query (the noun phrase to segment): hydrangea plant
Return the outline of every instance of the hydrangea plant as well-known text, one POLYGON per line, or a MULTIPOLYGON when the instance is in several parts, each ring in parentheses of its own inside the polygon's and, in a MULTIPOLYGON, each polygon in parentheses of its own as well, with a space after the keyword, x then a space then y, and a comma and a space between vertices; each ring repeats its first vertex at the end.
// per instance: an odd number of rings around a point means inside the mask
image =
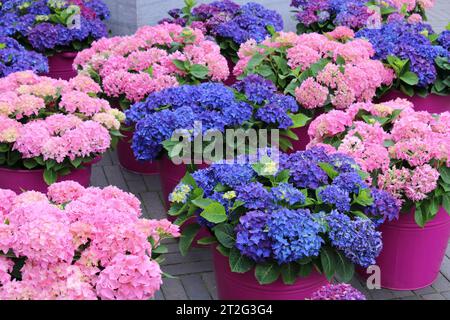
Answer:
POLYGON ((450 95, 450 70, 448 41, 446 41, 446 32, 441 37, 433 31, 430 25, 422 23, 410 23, 399 20, 394 20, 385 24, 380 29, 365 29, 358 32, 356 36, 367 40, 371 42, 375 51, 375 57, 390 67, 396 73, 396 79, 391 87, 401 91, 409 96, 416 94, 424 97, 430 93, 441 95, 450 95))
POLYGON ((376 230, 377 225, 388 219, 397 219, 399 211, 395 199, 385 192, 371 187, 365 182, 355 161, 344 154, 327 154, 324 148, 319 147, 288 155, 272 149, 268 152, 260 150, 259 154, 239 158, 234 162, 218 162, 208 168, 186 175, 170 197, 172 204, 169 213, 177 218, 176 223, 181 224, 196 217, 197 224, 187 224, 180 242, 180 251, 185 254, 202 225, 211 231, 211 237, 200 239, 199 244, 216 244, 218 251, 229 258, 231 272, 246 273, 253 269, 260 284, 271 284, 281 276, 285 284, 294 284, 299 277, 308 276, 315 267, 330 279, 337 275, 344 281, 352 279, 355 264, 364 267, 373 265, 382 248, 381 233, 376 230))
POLYGON ((352 300, 350 301, 359 300, 366 300, 366 297, 359 291, 351 286, 352 285, 341 283, 343 284, 331 284, 324 286, 312 295, 311 300, 352 300))
POLYGON ((88 75, 102 87, 104 95, 112 104, 119 105, 124 109, 128 109, 131 104, 144 100, 149 94, 173 87, 185 84, 197 84, 201 82, 226 80, 230 74, 226 59, 221 55, 219 46, 212 41, 206 39, 201 30, 166 23, 155 26, 145 26, 141 28, 132 36, 105 38, 94 43, 92 47, 79 53, 74 64, 81 74, 88 75))
POLYGON ((38 76, 29 71, 12 73, 7 77, 0 79, 0 165, 15 169, 44 169, 44 180, 49 184, 55 182, 59 176, 67 175, 72 171, 90 162, 116 144, 121 135, 119 131, 125 117, 123 113, 116 109, 112 109, 107 101, 96 97, 101 88, 91 79, 81 75, 69 81, 59 80, 38 76))
POLYGON ((159 263, 162 259, 161 254, 167 251, 162 242, 165 238, 179 237, 179 228, 166 220, 150 220, 141 218, 140 201, 133 195, 122 191, 115 187, 97 188, 85 188, 73 181, 69 181, 50 185, 47 195, 34 191, 17 194, 8 190, 0 190, 0 300, 142 300, 152 298, 161 285, 163 275, 159 263))
POLYGON ((251 39, 261 42, 274 32, 283 30, 283 21, 281 15, 273 10, 269 10, 259 3, 251 2, 247 2, 242 6, 230 0, 222 0, 214 1, 208 4, 203 4, 196 6, 195 0, 185 0, 185 7, 181 9, 174 9, 169 11, 170 18, 162 20, 162 22, 170 22, 201 29, 207 35, 213 36, 221 47, 223 55, 235 62, 237 61, 237 52, 241 44, 251 39))
MULTIPOLYGON (((287 138, 292 135, 291 129, 304 126, 306 119, 302 114, 298 114, 298 105, 293 97, 279 94, 272 82, 257 75, 251 75, 231 87, 216 83, 206 83, 194 86, 188 85, 171 88, 150 95, 145 101, 134 104, 131 109, 126 111, 127 124, 136 126, 132 146, 136 159, 144 161, 154 160, 160 157, 165 148, 170 158, 180 154, 180 140, 172 135, 182 130, 193 140, 201 134, 205 139, 201 142, 202 150, 212 144, 222 148, 224 153, 229 141, 207 140, 206 136, 216 132, 225 134, 226 129, 240 129, 244 132, 254 128, 256 134, 261 129, 267 129, 268 137, 272 129, 280 129, 280 146, 287 148, 292 145, 287 138), (201 124, 201 128, 195 128, 196 121, 201 124)), ((205 159, 210 162, 214 159, 205 159)))
POLYGON ((27 50, 15 40, 12 38, 0 35, 0 77, 4 77, 14 72, 31 70, 37 73, 44 73, 48 72, 48 62, 46 57, 36 52, 27 50))
POLYGON ((318 117, 311 125, 309 129, 309 134, 312 139, 310 146, 314 146, 327 144, 330 151, 345 153, 353 157, 365 172, 370 174, 373 185, 394 195, 403 212, 410 212, 411 208, 415 206, 415 218, 418 225, 423 226, 429 221, 433 219, 442 205, 450 215, 450 113, 446 112, 439 115, 433 115, 427 112, 414 112, 412 104, 405 100, 398 99, 381 104, 355 104, 346 111, 338 111, 318 117))
POLYGON ((0 3, 0 35, 5 35, 13 37, 23 45, 30 49, 49 55, 63 51, 80 51, 85 48, 89 47, 94 40, 99 39, 107 35, 108 31, 104 21, 109 18, 109 10, 105 3, 101 0, 5 0, 0 3))
POLYGON ((345 109, 355 102, 370 101, 376 94, 377 90, 390 85, 393 79, 393 72, 387 68, 379 61, 372 59, 375 52, 369 42, 361 39, 353 39, 354 35, 353 31, 344 27, 340 27, 326 35, 314 33, 299 35, 282 32, 258 44, 251 40, 242 45, 238 54, 240 59, 234 70, 235 75, 242 77, 249 74, 258 74, 272 81, 280 91, 295 97, 302 108, 301 112, 308 116, 312 117, 319 112, 327 112, 333 109, 345 109))

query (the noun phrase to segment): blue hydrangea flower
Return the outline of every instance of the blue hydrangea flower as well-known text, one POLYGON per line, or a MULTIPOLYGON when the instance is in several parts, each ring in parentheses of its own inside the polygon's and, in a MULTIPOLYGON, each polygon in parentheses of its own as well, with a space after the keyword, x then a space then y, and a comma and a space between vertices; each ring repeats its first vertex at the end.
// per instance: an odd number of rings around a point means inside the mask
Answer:
POLYGON ((374 223, 368 219, 356 218, 355 220, 351 220, 348 216, 337 211, 334 211, 326 218, 329 226, 329 237, 333 246, 342 251, 344 255, 354 263, 363 267, 367 267, 376 263, 376 259, 380 253, 382 248, 382 242, 381 233, 376 231, 374 223))
POLYGON ((323 226, 315 220, 309 210, 297 210, 281 209, 272 213, 268 221, 268 233, 272 243, 272 249, 274 257, 279 264, 283 264, 300 260, 304 258, 318 256, 321 248, 324 241, 319 234, 325 231, 323 226))
POLYGON ((273 200, 271 195, 267 189, 259 182, 254 182, 246 184, 242 184, 236 188, 237 194, 237 199, 243 202, 245 207, 249 209, 255 209, 264 210, 268 209, 273 206, 273 200))
POLYGON ((376 189, 377 188, 372 188, 371 191, 372 198, 374 199, 374 203, 370 206, 365 208, 365 214, 375 218, 381 218, 381 222, 387 221, 391 221, 395 220, 399 218, 400 208, 396 199, 392 195, 385 191, 376 189))
POLYGON ((349 193, 353 193, 358 194, 360 189, 366 189, 368 188, 367 184, 363 181, 360 175, 356 172, 345 172, 343 173, 342 173, 334 179, 332 184, 338 188, 342 190, 344 190, 349 193))
POLYGON ((276 202, 282 202, 286 203, 290 205, 299 204, 304 204, 306 199, 305 195, 291 184, 287 183, 283 183, 278 186, 271 189, 272 195, 276 202))
POLYGON ((324 203, 334 206, 339 212, 345 213, 350 211, 351 201, 350 195, 348 191, 341 189, 335 185, 327 186, 319 192, 319 196, 324 203))
POLYGON ((236 234, 236 248, 239 249, 242 254, 257 262, 262 262, 271 257, 272 251, 272 243, 268 235, 267 228, 268 214, 260 211, 251 211, 240 218, 239 223, 235 228, 236 234))
POLYGON ((251 165, 247 164, 222 164, 218 163, 212 165, 216 181, 224 185, 232 188, 236 188, 244 184, 248 184, 256 175, 256 174, 251 165))

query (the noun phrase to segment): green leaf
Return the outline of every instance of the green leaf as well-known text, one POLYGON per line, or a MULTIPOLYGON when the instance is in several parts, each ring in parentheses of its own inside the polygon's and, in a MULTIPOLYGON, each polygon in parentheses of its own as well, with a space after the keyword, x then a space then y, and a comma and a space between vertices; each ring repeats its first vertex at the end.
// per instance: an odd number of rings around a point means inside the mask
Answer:
POLYGON ((443 166, 439 169, 440 175, 440 176, 442 179, 446 184, 450 184, 450 168, 445 166, 443 166))
POLYGON ((38 167, 38 163, 33 159, 25 159, 23 162, 24 166, 28 169, 34 169, 37 165, 38 167))
POLYGON ((418 84, 419 83, 419 79, 417 75, 414 73, 410 71, 407 71, 407 72, 400 76, 400 78, 401 80, 409 85, 413 86, 418 84))
POLYGON ((298 274, 300 270, 300 266, 296 263, 289 263, 287 264, 283 264, 281 267, 281 273, 283 281, 286 284, 291 285, 295 283, 297 279, 298 274))
POLYGON ((164 254, 168 253, 168 248, 166 246, 162 245, 159 246, 159 247, 152 249, 152 253, 159 254, 164 254))
POLYGON ((185 61, 180 60, 176 59, 172 60, 173 64, 180 70, 183 71, 187 71, 185 65, 185 61))
POLYGON ((323 271, 328 280, 332 279, 335 273, 335 263, 336 265, 335 258, 335 254, 334 250, 328 247, 323 247, 320 255, 320 259, 323 269, 323 271))
POLYGON ((48 184, 46 185, 51 185, 55 183, 57 179, 57 173, 53 170, 51 170, 45 169, 43 175, 44 181, 48 184))
POLYGON ((268 263, 258 264, 255 269, 255 276, 259 283, 259 284, 263 285, 270 284, 276 281, 279 277, 281 272, 280 267, 277 263, 273 262, 266 262, 268 263))
POLYGON ((70 160, 71 163, 74 168, 78 168, 81 164, 84 161, 80 158, 77 158, 73 160, 70 160))
POLYGON ((331 164, 323 162, 319 162, 319 166, 320 166, 322 170, 324 170, 331 179, 335 179, 339 174, 334 168, 331 164))
POLYGON ((443 204, 442 204, 447 213, 450 215, 450 193, 446 193, 443 197, 443 204))
POLYGON ((232 272, 237 273, 245 273, 251 270, 254 266, 254 261, 247 257, 242 255, 240 251, 237 248, 233 247, 230 251, 229 260, 230 268, 232 272))
POLYGON ((231 250, 227 248, 226 249, 223 245, 219 244, 218 245, 216 248, 216 250, 220 252, 223 256, 228 257, 230 256, 230 252, 231 250))
POLYGON ((303 127, 311 120, 311 118, 301 113, 299 113, 290 116, 293 122, 293 124, 291 128, 292 129, 303 127))
POLYGON ((418 225, 423 228, 424 227, 426 222, 426 218, 425 218, 421 207, 420 206, 416 206, 415 213, 415 220, 417 224, 418 225))
POLYGON ((192 204, 193 204, 198 207, 202 209, 206 209, 212 202, 213 204, 213 200, 209 199, 201 198, 197 199, 192 200, 192 204))
POLYGON ((356 203, 361 205, 365 207, 368 206, 372 205, 374 201, 374 199, 372 198, 370 189, 360 189, 358 196, 356 196, 355 201, 356 203))
POLYGON ((234 247, 235 243, 235 235, 233 226, 229 224, 220 224, 214 228, 214 233, 216 237, 220 244, 221 244, 225 247, 230 249, 234 247))
POLYGON ((265 56, 259 53, 255 53, 247 65, 246 69, 248 70, 252 70, 261 63, 265 58, 265 56))
POLYGON ((340 281, 345 282, 349 282, 353 278, 355 269, 354 268, 354 264, 341 253, 341 252, 337 251, 335 256, 336 260, 336 273, 339 278, 340 281))
POLYGON ((193 65, 192 65, 189 70, 190 74, 199 79, 205 79, 207 76, 209 72, 209 69, 205 66, 197 64, 193 65))
POLYGON ((180 253, 184 256, 186 255, 194 239, 198 233, 201 227, 200 225, 196 224, 190 224, 185 227, 185 228, 182 233, 182 235, 179 242, 179 247, 180 253))
POLYGON ((308 277, 311 273, 313 269, 313 264, 311 263, 307 263, 309 264, 304 264, 300 265, 300 269, 298 274, 300 277, 304 278, 308 277))
POLYGON ((209 245, 213 244, 217 242, 216 238, 211 236, 212 237, 205 237, 201 239, 200 239, 196 242, 200 245, 209 245))
POLYGON ((203 212, 199 215, 205 219, 210 222, 217 224, 221 223, 226 221, 228 217, 227 216, 226 211, 223 205, 217 202, 213 202, 205 208, 203 212))

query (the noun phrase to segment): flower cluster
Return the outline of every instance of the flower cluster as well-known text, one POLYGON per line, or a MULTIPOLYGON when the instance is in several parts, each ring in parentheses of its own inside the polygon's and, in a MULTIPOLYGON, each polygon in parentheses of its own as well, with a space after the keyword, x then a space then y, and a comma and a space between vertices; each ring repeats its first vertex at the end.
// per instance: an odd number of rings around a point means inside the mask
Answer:
POLYGON ((81 52, 75 60, 75 65, 81 74, 90 76, 101 85, 104 93, 110 101, 120 101, 122 107, 142 100, 152 93, 183 84, 193 84, 209 80, 217 81, 227 79, 229 75, 229 70, 226 59, 220 54, 220 47, 210 40, 206 40, 200 29, 184 28, 175 24, 162 24, 155 26, 147 26, 140 28, 133 36, 105 38, 93 43, 92 47, 81 52))
POLYGON ((36 192, 26 192, 19 195, 7 190, 0 190, 2 205, 0 213, 0 299, 5 300, 104 300, 147 299, 152 298, 162 283, 162 273, 158 263, 153 258, 152 251, 161 245, 161 239, 180 236, 178 227, 165 220, 154 220, 140 219, 141 213, 139 199, 114 187, 85 189, 76 182, 69 181, 55 184, 50 187, 47 195, 36 192))
MULTIPOLYGON (((409 23, 402 21, 394 20, 377 29, 366 29, 359 31, 355 36, 366 39, 373 45, 375 52, 375 58, 389 64, 395 72, 398 79, 394 84, 395 88, 400 89, 402 86, 410 96, 416 89, 420 92, 429 93, 433 90, 437 92, 448 93, 448 87, 440 84, 440 73, 448 74, 448 69, 445 63, 448 61, 449 55, 448 46, 445 41, 445 33, 441 40, 442 46, 436 44, 431 38, 436 36, 429 25, 421 23, 409 23), (411 87, 412 89, 406 90, 411 87)), ((446 76, 442 75, 444 81, 446 76)))
MULTIPOLYGON (((354 158, 364 171, 371 174, 371 179, 376 186, 388 192, 397 198, 398 205, 404 205, 408 207, 405 202, 412 202, 419 206, 421 202, 431 200, 439 202, 439 195, 434 196, 433 192, 440 193, 441 184, 446 184, 445 180, 439 183, 441 170, 447 170, 450 165, 450 132, 449 127, 450 113, 446 112, 440 115, 433 115, 426 112, 414 112, 412 104, 405 100, 399 99, 381 104, 364 103, 352 105, 346 112, 341 111, 320 116, 310 125, 309 134, 312 139, 310 146, 327 144, 354 158)), ((382 208, 385 213, 390 216, 389 212, 395 211, 393 207, 384 200, 385 195, 375 192, 374 199, 378 209, 382 208)))
POLYGON ((434 0, 395 0, 377 1, 355 0, 320 0, 316 1, 298 0, 292 0, 291 6, 296 8, 296 18, 298 21, 297 29, 298 33, 311 32, 326 32, 334 29, 338 26, 342 26, 350 28, 357 31, 362 28, 377 25, 389 19, 393 16, 403 19, 407 18, 411 21, 421 21, 425 17, 425 10, 431 8, 434 4, 434 0))
MULTIPOLYGON (((236 272, 247 272, 255 263, 258 267, 270 266, 277 270, 279 265, 291 264, 295 270, 297 263, 312 264, 324 254, 332 250, 351 265, 355 264, 366 267, 374 263, 382 248, 381 233, 376 231, 377 223, 381 220, 398 218, 399 211, 394 197, 384 192, 382 202, 378 193, 383 191, 370 188, 359 174, 359 169, 354 160, 346 155, 337 153, 329 154, 322 148, 318 147, 302 152, 298 152, 291 155, 277 152, 273 149, 264 150, 260 149, 257 155, 237 158, 234 163, 226 162, 214 163, 208 168, 187 175, 175 190, 171 197, 174 201, 170 211, 184 221, 196 216, 199 224, 209 227, 215 235, 223 252, 229 252, 230 256, 242 255, 249 267, 245 270, 232 270, 236 272), (397 209, 389 216, 383 211, 386 206, 397 209), (275 170, 270 169, 275 162, 275 170)), ((335 267, 327 276, 334 276, 335 267)))
POLYGON ((50 53, 62 51, 80 51, 80 49, 87 47, 95 40, 106 36, 108 32, 104 20, 109 18, 109 10, 105 3, 101 0, 36 0, 32 1, 20 0, 7 0, 2 2, 0 9, 0 35, 10 36, 18 40, 24 45, 30 46, 36 51, 44 53, 50 53))
POLYGON ((185 10, 175 9, 168 11, 171 18, 161 21, 175 23, 185 26, 187 25, 204 30, 205 34, 213 36, 224 50, 224 54, 229 57, 235 57, 239 45, 251 39, 261 42, 270 35, 268 28, 271 27, 275 31, 281 31, 283 28, 283 21, 281 15, 275 11, 267 9, 263 5, 253 2, 246 3, 242 6, 230 0, 219 0, 206 4, 195 6, 195 2, 189 0, 185 0, 186 5, 185 10))
POLYGON ((225 132, 225 129, 239 127, 246 123, 252 123, 251 127, 256 129, 263 128, 267 129, 278 128, 286 130, 295 126, 291 115, 298 111, 298 105, 292 97, 278 94, 275 87, 272 83, 257 75, 252 75, 237 83, 233 89, 217 83, 206 83, 194 86, 188 85, 166 89, 152 94, 144 101, 134 104, 126 113, 128 123, 135 125, 136 130, 134 134, 132 147, 137 160, 153 160, 159 156, 163 148, 163 142, 170 139, 176 132, 192 135, 202 134, 214 131, 225 132), (202 125, 197 129, 196 122, 202 125))
POLYGON ((107 151, 117 137, 121 124, 124 119, 124 114, 117 110, 111 109, 107 101, 96 97, 101 88, 91 79, 81 75, 69 81, 57 80, 45 77, 40 77, 29 71, 14 73, 0 80, 0 139, 1 153, 5 156, 0 158, 0 165, 6 165, 11 167, 24 166, 29 169, 44 165, 48 161, 60 164, 59 171, 91 161, 95 157, 107 151))
POLYGON ((341 283, 343 284, 332 284, 324 286, 317 291, 312 295, 311 300, 366 300, 366 297, 359 291, 351 286, 352 285, 341 283))
POLYGON ((0 35, 0 77, 4 77, 12 73, 20 71, 31 70, 37 73, 43 73, 48 72, 48 63, 46 58, 42 54, 27 50, 15 40, 12 38, 0 35))
POLYGON ((370 59, 375 54, 369 42, 359 39, 348 41, 353 36, 353 32, 346 28, 340 28, 326 36, 315 33, 305 34, 298 36, 292 33, 280 33, 272 38, 265 40, 260 46, 251 40, 243 45, 238 54, 240 59, 234 71, 235 75, 260 74, 275 82, 279 90, 295 96, 299 104, 306 109, 329 108, 345 109, 354 102, 370 101, 375 95, 377 89, 385 85, 391 85, 393 78, 393 72, 384 66, 381 62, 370 59))

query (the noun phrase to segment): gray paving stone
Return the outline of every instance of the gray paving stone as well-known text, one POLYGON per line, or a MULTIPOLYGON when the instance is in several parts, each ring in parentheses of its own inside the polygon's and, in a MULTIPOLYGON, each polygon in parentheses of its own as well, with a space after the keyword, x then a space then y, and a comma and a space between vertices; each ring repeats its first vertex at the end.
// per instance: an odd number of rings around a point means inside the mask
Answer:
POLYGON ((135 194, 144 193, 148 191, 148 190, 145 185, 142 178, 140 179, 142 180, 136 180, 128 181, 126 182, 129 188, 129 191, 135 194))
POLYGON ((123 190, 128 190, 128 187, 125 181, 119 168, 115 165, 108 165, 103 167, 106 177, 109 183, 110 184, 115 186, 123 190))
POLYGON ((447 299, 445 300, 450 300, 450 291, 446 291, 448 292, 444 292, 440 293, 447 299))
POLYGON ((436 293, 434 294, 422 295, 422 298, 425 300, 445 300, 445 298, 440 294, 436 293))
POLYGON ((403 298, 415 296, 415 293, 412 291, 400 291, 390 290, 390 292, 395 296, 393 297, 399 298, 403 298))
POLYGON ((202 261, 198 262, 195 262, 180 264, 173 265, 169 265, 164 267, 164 271, 170 274, 171 275, 177 276, 191 274, 207 272, 212 272, 213 270, 213 266, 212 261, 202 261))
POLYGON ((183 263, 191 262, 206 261, 211 260, 211 254, 210 250, 205 249, 207 250, 198 251, 196 250, 191 252, 186 256, 184 257, 180 254, 178 252, 174 253, 169 253, 164 256, 165 258, 164 265, 182 264, 183 263))
POLYGON ((439 292, 450 291, 450 281, 440 273, 438 277, 432 286, 435 290, 439 292))
POLYGON ((96 165, 92 167, 91 185, 94 186, 101 187, 105 187, 109 185, 108 180, 107 182, 106 176, 103 170, 103 167, 98 165, 96 165))
POLYGON ((441 266, 441 272, 446 278, 450 280, 450 259, 449 257, 445 257, 443 262, 441 266))
POLYGON ((146 193, 141 193, 141 196, 145 206, 148 218, 149 217, 155 219, 163 219, 167 218, 167 215, 158 193, 156 192, 144 192, 146 193))
POLYGON ((166 278, 164 279, 163 280, 162 291, 166 300, 187 300, 188 298, 181 281, 180 279, 176 279, 166 278))
POLYGON ((412 296, 406 297, 401 298, 401 300, 422 300, 421 297, 414 295, 416 296, 412 296))
POLYGON ((192 274, 194 275, 190 275, 181 277, 181 280, 188 296, 191 300, 211 300, 211 297, 209 293, 205 283, 200 275, 196 274, 192 274))
POLYGON ((143 178, 142 176, 138 174, 127 170, 123 168, 121 168, 122 173, 124 178, 127 182, 132 181, 136 181, 143 182, 143 178))
POLYGON ((159 175, 148 175, 150 176, 145 176, 143 177, 145 184, 149 191, 158 191, 158 193, 161 189, 160 179, 159 175))
POLYGON ((165 298, 163 293, 160 289, 160 291, 156 292, 154 299, 157 300, 165 300, 165 298))
POLYGON ((381 290, 369 290, 372 299, 377 300, 386 300, 395 298, 394 294, 389 290, 383 289, 379 289, 381 290))
POLYGON ((436 293, 436 290, 431 286, 429 286, 418 290, 414 290, 414 293, 418 295, 424 295, 436 293))
POLYGON ((203 272, 202 277, 205 283, 209 293, 212 297, 215 301, 216 300, 218 299, 217 294, 217 290, 215 276, 214 272, 210 272, 212 273, 204 273, 203 272))

